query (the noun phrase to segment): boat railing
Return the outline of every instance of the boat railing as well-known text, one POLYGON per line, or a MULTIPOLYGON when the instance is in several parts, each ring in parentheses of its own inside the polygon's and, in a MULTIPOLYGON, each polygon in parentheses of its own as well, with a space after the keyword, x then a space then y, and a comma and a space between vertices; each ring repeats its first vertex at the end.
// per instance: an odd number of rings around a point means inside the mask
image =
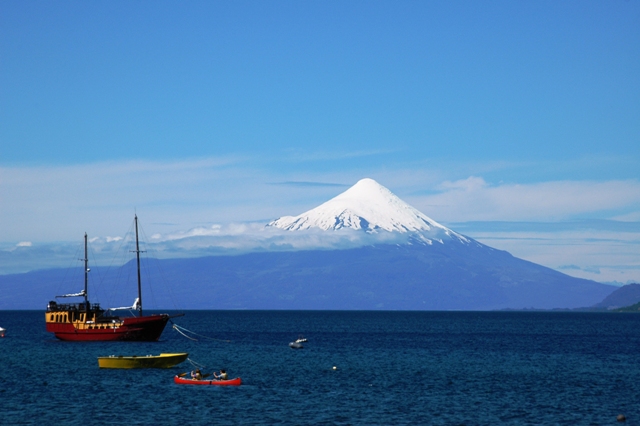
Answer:
POLYGON ((47 312, 71 311, 86 312, 88 307, 90 311, 102 311, 99 303, 95 303, 93 304, 89 303, 85 304, 84 302, 76 303, 59 303, 55 301, 50 301, 47 307, 47 312))

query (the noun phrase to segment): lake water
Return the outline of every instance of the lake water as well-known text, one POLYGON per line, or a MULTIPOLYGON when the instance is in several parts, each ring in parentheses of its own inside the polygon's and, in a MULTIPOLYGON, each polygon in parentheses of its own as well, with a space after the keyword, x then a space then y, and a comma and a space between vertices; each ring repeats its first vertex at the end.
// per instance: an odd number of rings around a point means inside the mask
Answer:
POLYGON ((205 337, 190 341, 168 326, 159 342, 76 343, 59 341, 45 331, 43 311, 0 311, 0 325, 8 329, 6 338, 0 338, 0 424, 168 425, 173 424, 301 424, 554 425, 598 425, 617 424, 616 415, 625 413, 628 425, 640 425, 640 315, 601 313, 500 312, 190 311, 173 322, 205 337), (173 384, 173 375, 193 369, 188 361, 170 370, 99 370, 97 356, 158 354, 162 352, 189 352, 189 359, 206 366, 205 372, 225 367, 231 377, 242 376, 243 384, 238 387, 188 386, 173 384), (292 350, 287 345, 301 334, 308 339, 304 349, 292 350))

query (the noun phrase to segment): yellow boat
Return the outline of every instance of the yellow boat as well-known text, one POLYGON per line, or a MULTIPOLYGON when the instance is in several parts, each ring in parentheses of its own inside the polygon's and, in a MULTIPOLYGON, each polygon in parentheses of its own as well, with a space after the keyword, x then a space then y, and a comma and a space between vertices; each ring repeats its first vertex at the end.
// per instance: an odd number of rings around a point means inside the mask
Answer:
POLYGON ((132 356, 113 355, 105 357, 98 357, 98 363, 100 368, 130 369, 137 368, 169 368, 178 364, 187 359, 189 353, 161 353, 160 355, 132 356))

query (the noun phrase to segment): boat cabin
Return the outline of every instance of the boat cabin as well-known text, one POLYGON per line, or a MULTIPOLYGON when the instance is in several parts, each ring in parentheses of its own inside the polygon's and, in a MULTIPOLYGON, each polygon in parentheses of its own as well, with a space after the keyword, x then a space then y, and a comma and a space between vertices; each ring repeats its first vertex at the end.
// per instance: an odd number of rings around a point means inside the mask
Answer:
POLYGON ((92 304, 88 302, 72 303, 66 303, 62 304, 51 300, 48 304, 46 314, 46 321, 48 328, 57 324, 73 324, 76 329, 102 329, 115 328, 121 325, 122 321, 119 317, 108 315, 108 311, 103 310, 98 303, 92 304))

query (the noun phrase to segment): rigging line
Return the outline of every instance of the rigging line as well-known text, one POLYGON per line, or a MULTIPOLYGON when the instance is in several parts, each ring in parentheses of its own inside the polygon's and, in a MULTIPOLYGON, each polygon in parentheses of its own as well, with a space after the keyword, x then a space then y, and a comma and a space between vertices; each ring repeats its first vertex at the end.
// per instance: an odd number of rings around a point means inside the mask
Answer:
POLYGON ((144 268, 143 267, 143 272, 145 279, 143 282, 143 288, 146 292, 147 306, 158 306, 154 291, 154 281, 151 277, 151 266, 152 260, 148 257, 144 256, 143 258, 141 255, 141 264, 144 268), (149 297, 151 300, 152 304, 149 303, 149 297))
MULTIPOLYGON (((76 278, 78 269, 73 266, 78 262, 80 250, 82 246, 78 245, 74 254, 73 258, 70 259, 69 264, 65 271, 64 275, 61 281, 59 281, 55 294, 63 293, 67 292, 60 289, 65 288, 63 284, 67 284, 67 277, 69 276, 69 272, 72 271, 71 274, 73 276, 69 277, 70 281, 76 278)), ((76 284, 75 283, 70 285, 76 284)))
MULTIPOLYGON (((230 340, 217 339, 202 335, 199 334, 189 330, 183 327, 181 327, 176 324, 172 322, 173 326, 173 328, 180 332, 180 329, 192 334, 193 335, 206 339, 215 341, 226 342, 228 343, 232 341, 230 340)), ((181 333, 182 334, 184 335, 185 334, 181 333)))
POLYGON ((141 272, 144 274, 145 278, 143 285, 147 295, 146 297, 147 301, 146 306, 158 306, 154 290, 154 280, 152 280, 152 274, 158 267, 158 260, 156 252, 150 248, 149 239, 146 234, 140 220, 138 220, 138 226, 140 233, 139 244, 141 247, 140 253, 148 253, 144 256, 140 256, 140 260, 143 267, 141 272), (155 263, 156 267, 152 271, 152 267, 155 263), (149 298, 152 303, 149 303, 149 298), (151 256, 155 256, 155 259, 151 256))
POLYGON ((197 368, 204 369, 206 368, 206 365, 200 364, 194 361, 189 358, 187 358, 187 361, 192 364, 192 366, 197 368))
POLYGON ((187 338, 194 341, 198 341, 198 340, 189 336, 188 336, 178 329, 176 325, 174 324, 172 328, 174 329, 182 335, 187 338))
MULTIPOLYGON (((108 274, 116 262, 116 260, 119 260, 119 263, 121 267, 123 258, 117 259, 121 254, 123 250, 123 246, 128 243, 127 242, 127 236, 130 231, 131 230, 128 230, 124 237, 119 240, 120 242, 117 248, 114 252, 113 256, 110 263, 107 267, 107 269, 104 275, 108 274)), ((102 282, 99 283, 102 284, 102 282)))
POLYGON ((101 273, 101 268, 98 264, 96 255, 91 242, 88 243, 89 255, 88 260, 93 259, 93 266, 95 271, 95 275, 97 275, 96 280, 90 279, 91 292, 87 291, 91 294, 95 294, 95 299, 99 301, 100 300, 105 300, 102 293, 106 289, 101 285, 105 280, 101 273))
POLYGON ((143 236, 143 240, 144 248, 155 258, 155 262, 156 268, 159 273, 161 282, 166 285, 164 287, 167 289, 175 310, 180 311, 176 303, 176 298, 173 293, 172 288, 168 283, 169 282, 164 271, 161 266, 159 252, 153 248, 153 246, 147 241, 150 241, 146 234, 142 224, 139 224, 141 233, 143 236))
POLYGON ((132 225, 122 239, 120 238, 114 241, 119 242, 117 247, 113 252, 110 263, 106 267, 104 274, 99 276, 98 287, 102 289, 104 292, 106 305, 112 305, 117 302, 113 298, 117 300, 117 296, 113 296, 120 293, 120 288, 123 278, 122 266, 126 265, 127 259, 127 253, 125 245, 128 244, 127 240, 127 236, 131 231, 133 225, 132 225), (106 286, 110 279, 110 287, 106 286))

